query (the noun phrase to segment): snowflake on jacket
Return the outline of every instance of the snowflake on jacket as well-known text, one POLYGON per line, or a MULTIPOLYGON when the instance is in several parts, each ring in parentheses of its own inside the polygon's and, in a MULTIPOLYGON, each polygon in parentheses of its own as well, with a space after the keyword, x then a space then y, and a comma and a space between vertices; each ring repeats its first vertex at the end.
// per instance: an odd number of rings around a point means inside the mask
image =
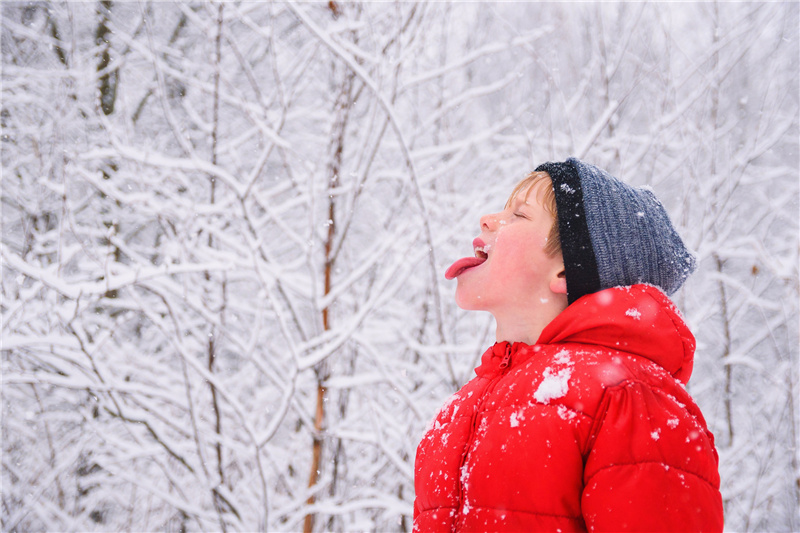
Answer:
POLYGON ((683 387, 691 375, 695 343, 691 333, 667 295, 651 285, 609 288, 583 297, 555 318, 543 331, 536 345, 499 342, 486 351, 474 378, 448 400, 431 423, 417 450, 415 484, 414 529, 418 531, 722 531, 722 515, 717 452, 701 412, 683 387))

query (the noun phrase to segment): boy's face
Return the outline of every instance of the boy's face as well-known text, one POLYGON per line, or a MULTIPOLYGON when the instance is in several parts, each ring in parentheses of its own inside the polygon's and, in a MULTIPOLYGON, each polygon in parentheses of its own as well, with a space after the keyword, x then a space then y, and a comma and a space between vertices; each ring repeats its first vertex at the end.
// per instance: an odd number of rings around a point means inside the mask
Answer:
MULTIPOLYGON (((552 257, 544 251, 554 218, 544 207, 541 201, 540 188, 550 185, 548 181, 539 181, 526 190, 521 190, 509 203, 508 207, 500 212, 483 216, 480 220, 481 234, 474 242, 475 254, 479 259, 486 257, 484 262, 463 270, 451 267, 447 275, 457 276, 456 302, 462 309, 491 311, 496 317, 509 313, 529 313, 538 306, 545 304, 560 291, 552 283, 559 278, 563 279, 563 260, 560 252, 552 257)), ((471 265, 470 261, 460 260, 454 267, 460 263, 466 266, 471 265)))

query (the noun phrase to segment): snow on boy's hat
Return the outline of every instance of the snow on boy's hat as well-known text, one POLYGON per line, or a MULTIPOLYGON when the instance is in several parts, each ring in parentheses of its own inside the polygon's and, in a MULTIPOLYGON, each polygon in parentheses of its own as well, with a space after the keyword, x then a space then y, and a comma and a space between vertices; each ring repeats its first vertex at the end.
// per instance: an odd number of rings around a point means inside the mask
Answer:
POLYGON ((574 158, 561 163, 551 162, 540 165, 536 170, 547 172, 551 177, 555 195, 562 252, 564 260, 569 304, 584 295, 611 287, 645 283, 657 286, 669 294, 674 293, 695 269, 696 261, 675 230, 662 204, 649 189, 631 187, 599 168, 574 158))

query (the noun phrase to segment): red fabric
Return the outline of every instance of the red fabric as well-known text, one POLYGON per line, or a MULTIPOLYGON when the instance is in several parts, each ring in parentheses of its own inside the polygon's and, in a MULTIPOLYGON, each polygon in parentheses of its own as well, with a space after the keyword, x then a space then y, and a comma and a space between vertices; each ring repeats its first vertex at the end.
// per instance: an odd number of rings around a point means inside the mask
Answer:
POLYGON ((474 378, 448 400, 432 422, 417 451, 415 473, 414 530, 423 531, 722 531, 723 522, 717 451, 701 413, 683 387, 691 373, 695 340, 670 300, 656 287, 640 285, 605 290, 579 299, 547 326, 536 345, 497 343, 485 352, 474 378))

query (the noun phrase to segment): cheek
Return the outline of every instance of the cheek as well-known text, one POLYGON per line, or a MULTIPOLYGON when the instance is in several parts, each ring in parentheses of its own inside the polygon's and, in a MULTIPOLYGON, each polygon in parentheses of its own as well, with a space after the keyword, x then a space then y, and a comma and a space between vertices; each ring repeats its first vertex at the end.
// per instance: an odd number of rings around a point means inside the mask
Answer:
POLYGON ((496 250, 498 260, 492 263, 492 269, 498 274, 502 276, 525 272, 530 268, 533 254, 531 252, 532 243, 528 240, 517 238, 508 238, 498 243, 496 250))
POLYGON ((544 238, 539 239, 534 236, 527 235, 523 238, 507 239, 498 248, 497 261, 491 265, 492 272, 490 278, 494 281, 502 282, 500 290, 504 288, 514 292, 528 289, 533 284, 538 284, 547 269, 546 256, 543 250, 542 242, 544 238))

